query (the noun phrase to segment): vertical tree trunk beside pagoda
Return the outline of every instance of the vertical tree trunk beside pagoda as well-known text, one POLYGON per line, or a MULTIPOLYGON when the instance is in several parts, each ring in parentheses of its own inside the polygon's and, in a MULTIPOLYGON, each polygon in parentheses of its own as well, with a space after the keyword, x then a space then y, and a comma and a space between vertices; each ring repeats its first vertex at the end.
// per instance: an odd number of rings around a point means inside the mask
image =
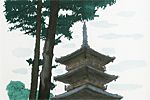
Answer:
POLYGON ((42 70, 40 76, 40 80, 41 78, 40 82, 39 95, 38 99, 40 100, 45 99, 43 100, 47 100, 49 99, 50 89, 51 78, 52 72, 51 73, 52 69, 53 51, 55 42, 55 38, 56 28, 58 16, 59 8, 59 0, 53 0, 51 1, 50 2, 50 16, 49 23, 48 32, 46 38, 45 44, 44 45, 43 58, 44 62, 42 70))
POLYGON ((40 51, 40 40, 41 26, 41 16, 42 4, 42 0, 38 0, 37 3, 37 14, 36 18, 37 16, 36 23, 37 23, 36 26, 37 24, 36 29, 36 40, 34 54, 34 59, 32 69, 31 80, 31 84, 30 91, 29 100, 35 100, 36 99, 37 87, 38 83, 38 79, 39 65, 40 51))

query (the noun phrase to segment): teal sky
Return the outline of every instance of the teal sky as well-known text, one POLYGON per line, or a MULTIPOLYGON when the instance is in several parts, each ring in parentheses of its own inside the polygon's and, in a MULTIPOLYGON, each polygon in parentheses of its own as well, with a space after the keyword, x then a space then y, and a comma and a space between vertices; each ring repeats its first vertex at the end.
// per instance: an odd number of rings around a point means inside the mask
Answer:
MULTIPOLYGON (((87 23, 88 39, 90 47, 97 51, 106 55, 114 56, 117 58, 114 62, 107 65, 107 73, 117 75, 120 77, 115 81, 111 82, 108 86, 108 91, 112 93, 119 94, 125 97, 121 100, 142 100, 150 100, 149 94, 150 92, 150 77, 149 79, 150 71, 150 44, 149 46, 150 40, 150 15, 149 8, 150 1, 148 0, 136 1, 138 0, 117 0, 117 3, 110 7, 108 7, 104 10, 99 10, 97 13, 101 16, 94 20, 87 23)), ((25 60, 33 56, 34 44, 35 38, 25 35, 21 32, 17 30, 10 32, 8 30, 9 25, 6 22, 3 12, 4 9, 3 4, 3 0, 1 0, 0 3, 0 47, 1 45, 0 54, 0 100, 8 100, 6 89, 6 85, 12 80, 16 81, 14 80, 22 81, 28 89, 30 86, 30 79, 31 67, 29 67, 25 60)), ((63 42, 59 45, 55 47, 55 56, 54 58, 63 56, 68 54, 80 48, 82 43, 82 29, 83 23, 79 22, 74 25, 71 29, 73 30, 73 38, 70 42, 66 39, 63 39, 63 42)), ((65 73, 65 66, 59 65, 53 72, 54 76, 58 75, 65 73)), ((53 93, 55 94, 64 93, 64 84, 57 82, 55 82, 60 84, 54 89, 53 93)))

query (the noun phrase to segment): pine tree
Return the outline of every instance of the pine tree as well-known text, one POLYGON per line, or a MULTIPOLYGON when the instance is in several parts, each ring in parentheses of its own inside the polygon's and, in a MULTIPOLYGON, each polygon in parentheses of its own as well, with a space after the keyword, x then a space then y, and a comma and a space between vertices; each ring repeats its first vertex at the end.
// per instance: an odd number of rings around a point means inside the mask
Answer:
POLYGON ((32 71, 31 75, 32 73, 31 78, 31 85, 30 88, 31 86, 30 91, 29 100, 32 100, 36 98, 37 89, 38 83, 38 78, 39 66, 40 52, 40 40, 41 26, 41 18, 42 14, 41 16, 42 4, 42 0, 38 0, 37 3, 37 8, 36 23, 36 35, 35 33, 36 37, 35 47, 34 54, 34 59, 32 67, 32 71))
MULTIPOLYGON (((98 16, 96 15, 95 14, 99 7, 104 9, 108 6, 106 5, 111 5, 115 3, 117 1, 113 0, 43 0, 43 7, 44 11, 42 11, 42 15, 41 20, 42 21, 41 26, 41 31, 40 38, 44 40, 45 40, 43 55, 44 60, 43 61, 43 65, 42 72, 40 76, 42 85, 40 85, 40 89, 44 89, 42 93, 41 91, 39 95, 39 99, 41 94, 44 93, 47 94, 41 98, 48 99, 50 89, 51 81, 51 71, 52 67, 53 51, 54 45, 59 43, 61 42, 61 38, 62 36, 66 37, 69 39, 73 38, 71 37, 72 33, 70 29, 75 22, 87 20, 93 20, 93 18, 98 16), (71 15, 67 14, 66 15, 60 14, 62 15, 57 16, 60 10, 72 11, 71 12, 73 13, 71 15), (50 16, 50 20, 49 25, 47 25, 46 20, 47 16, 49 18, 50 16), (59 4, 56 6, 56 8, 51 7, 53 3, 59 4), (54 9, 57 12, 53 12, 54 9), (49 39, 47 38, 51 38, 51 40, 49 39), (46 49, 49 48, 48 50, 46 49), (47 88, 44 87, 49 87, 47 88)), ((6 0, 5 2, 5 6, 6 10, 5 11, 5 15, 7 20, 10 24, 14 24, 10 28, 10 30, 19 29, 22 31, 25 31, 25 34, 32 35, 32 36, 36 35, 36 27, 37 23, 36 18, 36 8, 37 4, 36 0, 21 0, 23 1, 18 0, 12 1, 14 0, 6 0)))

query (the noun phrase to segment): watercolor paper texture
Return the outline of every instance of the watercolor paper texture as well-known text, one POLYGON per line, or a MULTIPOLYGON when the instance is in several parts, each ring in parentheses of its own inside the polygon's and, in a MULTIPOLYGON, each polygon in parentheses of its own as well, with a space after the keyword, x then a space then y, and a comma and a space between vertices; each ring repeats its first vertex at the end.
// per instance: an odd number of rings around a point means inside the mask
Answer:
MULTIPOLYGON (((108 7, 104 10, 100 10, 96 13, 100 16, 91 21, 87 22, 88 43, 93 49, 106 55, 115 56, 116 58, 114 62, 107 65, 107 71, 105 72, 112 74, 120 76, 116 81, 111 82, 107 87, 109 92, 114 93, 120 94, 123 96, 123 100, 150 100, 150 95, 149 97, 150 89, 150 55, 150 11, 149 13, 150 5, 149 7, 150 1, 148 0, 143 0, 139 1, 135 0, 116 0, 116 4, 108 7)), ((10 26, 6 21, 3 11, 5 9, 3 5, 5 0, 0 0, 0 100, 9 100, 6 88, 10 81, 20 81, 24 83, 26 88, 30 89, 31 66, 29 66, 25 59, 33 58, 35 38, 24 34, 18 30, 13 31, 9 31, 8 27, 10 26)), ((73 32, 73 37, 70 41, 64 38, 60 44, 55 47, 54 52, 54 59, 63 56, 72 52, 80 48, 82 44, 82 29, 83 23, 77 22, 71 29, 73 32)), ((64 90, 64 84, 59 82, 54 82, 57 84, 56 88, 52 91, 55 95, 66 92, 64 90)), ((64 65, 60 65, 52 71, 54 76, 60 75, 66 73, 64 65)), ((42 47, 44 43, 43 41, 41 47, 42 47)), ((41 48, 42 52, 43 48, 41 48)))

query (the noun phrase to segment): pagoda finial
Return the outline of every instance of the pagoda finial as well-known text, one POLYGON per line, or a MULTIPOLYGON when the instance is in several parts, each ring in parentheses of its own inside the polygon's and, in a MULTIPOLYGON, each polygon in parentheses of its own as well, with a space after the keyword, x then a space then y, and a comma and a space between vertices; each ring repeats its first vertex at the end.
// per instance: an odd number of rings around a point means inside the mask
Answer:
POLYGON ((83 29, 83 42, 82 47, 89 47, 87 37, 88 39, 87 33, 86 22, 84 20, 83 29))

